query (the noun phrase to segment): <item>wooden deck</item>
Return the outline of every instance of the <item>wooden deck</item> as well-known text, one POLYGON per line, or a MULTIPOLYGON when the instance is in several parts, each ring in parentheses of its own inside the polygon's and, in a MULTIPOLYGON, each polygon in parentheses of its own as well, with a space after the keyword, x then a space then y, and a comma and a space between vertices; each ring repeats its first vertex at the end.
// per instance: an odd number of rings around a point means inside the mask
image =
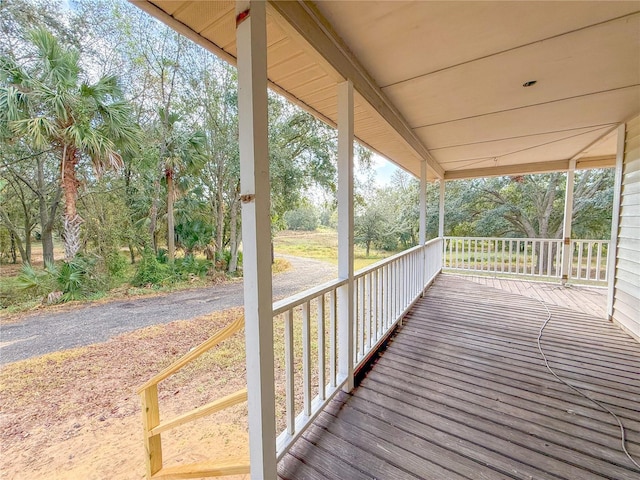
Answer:
MULTIPOLYGON (((440 275, 423 300, 417 303, 359 387, 350 394, 339 394, 278 464, 281 479, 507 479, 640 479, 640 475, 621 450, 619 428, 612 417, 559 382, 546 370, 536 344, 537 333, 547 317, 547 309, 536 299, 482 285, 458 276, 440 275)), ((640 457, 640 345, 607 321, 563 307, 548 305, 552 318, 541 340, 551 366, 561 376, 616 411, 627 430, 627 448, 638 461, 640 457)))
POLYGON ((579 286, 571 284, 564 286, 558 282, 554 283, 539 281, 531 281, 502 277, 470 275, 465 274, 460 276, 471 281, 528 297, 541 300, 548 305, 555 305, 564 307, 601 318, 606 318, 606 307, 607 301, 606 297, 607 289, 603 287, 579 286))

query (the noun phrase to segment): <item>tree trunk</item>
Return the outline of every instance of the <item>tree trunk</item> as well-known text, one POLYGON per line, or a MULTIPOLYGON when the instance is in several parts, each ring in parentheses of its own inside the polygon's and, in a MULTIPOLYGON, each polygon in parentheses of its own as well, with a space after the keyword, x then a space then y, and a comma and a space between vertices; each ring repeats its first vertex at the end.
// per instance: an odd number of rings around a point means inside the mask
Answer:
POLYGON ((25 240, 25 245, 24 245, 27 262, 31 263, 32 253, 32 244, 31 240, 32 230, 33 226, 31 222, 30 216, 26 216, 24 220, 25 240))
POLYGON ((155 254, 157 254, 156 229, 157 224, 158 210, 159 183, 156 179, 154 182, 154 192, 149 216, 150 220, 149 229, 149 236, 151 241, 151 245, 153 250, 155 254))
POLYGON ((371 243, 372 242, 368 241, 366 243, 366 257, 369 257, 370 251, 370 247, 371 243))
POLYGON ((174 213, 174 190, 173 171, 166 171, 167 189, 167 234, 168 256, 169 262, 173 262, 175 258, 175 236, 174 213))
POLYGON ((224 214, 225 216, 223 193, 220 178, 218 182, 217 203, 217 215, 216 238, 216 250, 219 256, 224 252, 224 214))
POLYGON ((237 226, 238 222, 238 192, 236 192, 236 195, 231 206, 230 217, 230 248, 231 252, 230 261, 228 269, 229 273, 234 273, 237 271, 238 259, 238 236, 237 232, 238 230, 237 226))
POLYGON ((130 240, 128 243, 128 247, 130 255, 130 261, 131 265, 134 265, 135 263, 135 255, 133 245, 130 240))
POLYGON ((79 182, 76 177, 77 152, 73 146, 65 145, 63 151, 61 170, 62 180, 61 182, 65 200, 64 218, 63 225, 63 236, 65 252, 65 261, 71 261, 77 254, 81 247, 80 236, 80 229, 83 219, 78 215, 76 205, 79 182))
POLYGON ((15 252, 15 245, 18 249, 23 263, 28 263, 28 259, 25 252, 22 241, 20 237, 19 233, 15 227, 11 222, 7 214, 0 209, 0 216, 2 216, 3 222, 10 233, 12 237, 12 247, 15 252))
POLYGON ((41 241, 43 252, 43 259, 45 263, 52 263, 54 260, 53 230, 53 222, 48 222, 42 227, 41 237, 41 241))
POLYGON ((39 156, 37 159, 37 178, 40 221, 41 227, 41 241, 43 252, 43 259, 45 264, 54 262, 53 227, 55 220, 56 211, 61 198, 62 190, 60 186, 57 186, 52 202, 48 209, 45 196, 45 179, 42 160, 39 156))
POLYGON ((17 256, 16 245, 15 236, 12 231, 10 234, 10 242, 11 240, 10 247, 10 251, 13 265, 17 263, 17 256))

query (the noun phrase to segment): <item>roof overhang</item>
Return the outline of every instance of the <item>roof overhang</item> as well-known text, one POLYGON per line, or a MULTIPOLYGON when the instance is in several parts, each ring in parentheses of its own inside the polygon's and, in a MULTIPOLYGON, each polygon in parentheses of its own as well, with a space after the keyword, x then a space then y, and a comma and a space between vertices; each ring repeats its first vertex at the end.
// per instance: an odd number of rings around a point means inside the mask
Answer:
MULTIPOLYGON (((348 78, 355 84, 355 135, 361 143, 418 177, 421 162, 427 162, 429 179, 453 179, 566 170, 573 159, 581 169, 613 166, 616 150, 616 126, 640 113, 640 10, 638 2, 529 2, 329 1, 325 2, 275 1, 269 4, 267 26, 269 87, 334 127, 337 119, 337 84, 348 78), (522 85, 534 79, 536 83, 528 88, 522 85)), ((229 63, 235 64, 235 3, 231 1, 178 1, 152 0, 132 2, 229 63)))

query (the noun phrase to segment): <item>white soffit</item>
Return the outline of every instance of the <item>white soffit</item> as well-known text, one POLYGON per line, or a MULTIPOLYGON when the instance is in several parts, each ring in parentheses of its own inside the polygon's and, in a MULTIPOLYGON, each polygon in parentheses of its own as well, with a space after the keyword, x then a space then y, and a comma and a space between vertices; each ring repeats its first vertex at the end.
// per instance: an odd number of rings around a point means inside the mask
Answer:
MULTIPOLYGON (((522 171, 543 170, 545 161, 551 169, 563 168, 571 157, 580 157, 583 165, 605 164, 615 153, 615 140, 596 142, 615 126, 640 113, 640 2, 531 2, 321 1, 305 5, 319 12, 397 110, 417 138, 446 171, 445 178, 483 175, 483 167, 495 174, 495 167, 505 166, 511 175, 522 164, 522 171), (528 80, 538 81, 533 87, 521 87, 528 80)), ((331 125, 336 123, 336 84, 343 79, 303 37, 310 33, 298 32, 271 8, 268 21, 268 73, 271 86, 331 125)), ((233 64, 235 57, 235 17, 233 1, 165 1, 133 2, 233 64)), ((355 96, 355 133, 361 142, 418 176, 421 161, 414 149, 360 95, 355 96)))

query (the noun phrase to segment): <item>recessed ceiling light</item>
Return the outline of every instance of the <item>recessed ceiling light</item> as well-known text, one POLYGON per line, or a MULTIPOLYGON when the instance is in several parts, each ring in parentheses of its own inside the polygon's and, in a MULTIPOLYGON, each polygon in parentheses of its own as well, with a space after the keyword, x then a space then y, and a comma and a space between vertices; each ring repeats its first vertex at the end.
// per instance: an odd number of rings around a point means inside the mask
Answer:
POLYGON ((525 87, 529 87, 534 85, 538 82, 535 80, 531 80, 531 81, 524 82, 522 86, 525 87))

